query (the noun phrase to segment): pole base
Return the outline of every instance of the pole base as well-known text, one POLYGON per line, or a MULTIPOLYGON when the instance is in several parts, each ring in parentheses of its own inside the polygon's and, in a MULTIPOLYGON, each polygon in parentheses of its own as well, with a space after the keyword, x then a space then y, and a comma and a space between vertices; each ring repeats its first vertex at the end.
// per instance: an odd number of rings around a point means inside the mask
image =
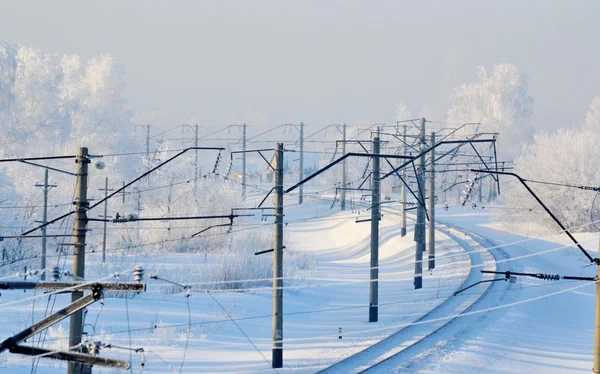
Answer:
POLYGON ((282 368, 283 366, 283 351, 282 347, 277 349, 272 349, 272 368, 282 368))
POLYGON ((421 289, 422 287, 422 277, 420 276, 414 278, 414 285, 415 289, 421 289))
POLYGON ((435 257, 433 256, 429 256, 428 266, 428 270, 432 271, 431 270, 435 269, 435 257))
POLYGON ((369 322, 377 322, 378 320, 378 307, 376 306, 370 306, 369 309, 369 322))
POLYGON ((406 236, 407 231, 406 228, 407 227, 401 227, 401 229, 400 236, 402 237, 406 236))

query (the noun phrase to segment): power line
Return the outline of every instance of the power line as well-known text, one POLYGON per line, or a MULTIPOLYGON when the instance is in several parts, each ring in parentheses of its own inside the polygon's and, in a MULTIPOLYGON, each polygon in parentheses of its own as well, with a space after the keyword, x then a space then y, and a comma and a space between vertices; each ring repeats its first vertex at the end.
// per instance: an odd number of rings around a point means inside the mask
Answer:
MULTIPOLYGON (((550 293, 492 307, 459 314, 449 315, 443 317, 410 323, 396 324, 380 328, 362 330, 345 334, 348 335, 358 335, 370 332, 381 331, 391 329, 396 329, 409 326, 431 323, 443 320, 485 313, 491 311, 507 308, 543 299, 572 291, 580 288, 585 287, 597 282, 590 282, 574 286, 550 293)), ((326 313, 335 311, 348 310, 360 308, 367 308, 369 305, 355 305, 343 307, 285 313, 284 316, 310 314, 326 313)), ((162 325, 154 327, 112 331, 105 334, 109 335, 115 335, 132 332, 153 331, 151 330, 178 327, 187 327, 188 323, 183 324, 178 324, 162 325)), ((378 304, 381 306, 402 304, 433 300, 450 297, 451 294, 434 297, 391 302, 378 304)), ((535 285, 512 289, 517 292, 523 288, 530 288, 558 286, 575 282, 576 281, 563 281, 549 284, 539 285, 535 285)), ((192 323, 193 326, 207 325, 220 323, 231 322, 231 319, 225 319, 197 322, 192 323)), ((271 318, 272 314, 259 315, 236 318, 235 321, 240 321, 271 318)), ((313 340, 319 338, 328 338, 331 336, 314 336, 305 338, 286 339, 285 341, 302 341, 313 340)), ((466 293, 455 297, 468 296, 474 294, 472 293, 466 293)), ((507 292, 511 290, 507 289, 498 291, 507 292)))

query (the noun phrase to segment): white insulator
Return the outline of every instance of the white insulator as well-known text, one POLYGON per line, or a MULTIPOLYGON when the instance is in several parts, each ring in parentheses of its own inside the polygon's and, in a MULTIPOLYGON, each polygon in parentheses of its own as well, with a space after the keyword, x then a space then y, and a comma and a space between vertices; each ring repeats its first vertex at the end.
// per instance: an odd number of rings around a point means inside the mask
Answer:
POLYGON ((141 266, 136 266, 133 271, 133 273, 134 281, 138 282, 138 283, 142 281, 143 279, 144 270, 143 269, 141 266))

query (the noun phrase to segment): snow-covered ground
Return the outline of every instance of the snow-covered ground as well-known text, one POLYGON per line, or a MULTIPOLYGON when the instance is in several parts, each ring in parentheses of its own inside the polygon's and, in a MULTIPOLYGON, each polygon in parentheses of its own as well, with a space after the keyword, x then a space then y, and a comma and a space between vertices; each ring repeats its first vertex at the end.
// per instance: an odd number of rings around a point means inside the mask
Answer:
MULTIPOLYGON (((355 223, 356 213, 329 208, 331 202, 326 199, 286 208, 286 249, 305 256, 310 265, 296 270, 284 283, 284 367, 277 372, 316 372, 377 342, 425 315, 449 298, 462 286, 472 270, 493 269, 493 264, 471 268, 472 260, 459 242, 442 233, 437 234, 437 268, 431 273, 425 272, 422 290, 413 290, 414 252, 412 224, 406 237, 399 237, 399 217, 392 212, 396 207, 390 203, 381 222, 380 249, 379 322, 368 323, 369 277, 369 223, 355 223)), ((594 282, 550 281, 519 277, 516 283, 495 282, 489 291, 468 313, 424 340, 417 354, 388 361, 384 372, 400 371, 430 373, 531 372, 583 372, 591 369, 595 292, 594 282)), ((106 298, 103 306, 97 303, 88 308, 85 330, 89 339, 124 347, 143 348, 144 373, 224 373, 270 373, 272 306, 272 289, 264 286, 241 290, 204 292, 203 284, 195 284, 190 298, 176 288, 148 279, 148 291, 131 298, 106 298)), ((575 248, 561 248, 568 243, 559 235, 543 238, 528 237, 505 232, 490 220, 488 212, 464 208, 437 212, 439 221, 462 227, 489 239, 505 253, 497 263, 498 270, 507 270, 595 276, 595 267, 587 267, 583 257, 575 248)), ((48 296, 16 302, 34 296, 33 292, 5 291, 0 299, 0 333, 6 338, 42 317, 47 305, 48 296)), ((153 269, 169 280, 205 260, 202 255, 177 254, 160 257, 136 257, 121 259, 124 263, 153 269)), ((31 371, 32 359, 3 352, 0 356, 0 373, 23 373, 31 371)), ((50 349, 66 348, 69 326, 66 321, 42 336, 50 349)), ((113 348, 101 350, 101 355, 133 360, 133 372, 141 372, 142 353, 113 348)), ((65 365, 49 359, 40 359, 38 372, 63 374, 65 365)), ((598 236, 580 235, 586 248, 596 248, 598 236)), ((67 303, 68 296, 57 296, 55 309, 67 303)), ((89 267, 98 266, 99 256, 88 256, 89 267)), ((95 372, 120 372, 95 366, 95 372)), ((484 284, 469 292, 483 292, 484 284)), ((26 344, 38 343, 37 337, 26 344)))

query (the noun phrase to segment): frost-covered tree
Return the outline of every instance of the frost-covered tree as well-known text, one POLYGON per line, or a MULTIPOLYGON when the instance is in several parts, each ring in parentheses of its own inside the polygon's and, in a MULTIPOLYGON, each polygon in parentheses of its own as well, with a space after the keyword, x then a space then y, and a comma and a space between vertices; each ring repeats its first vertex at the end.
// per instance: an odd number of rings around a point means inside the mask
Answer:
POLYGON ((396 120, 398 121, 402 121, 410 119, 411 114, 408 108, 402 103, 398 103, 396 106, 396 120))
MULTIPOLYGON (((525 149, 515 162, 515 172, 527 179, 571 185, 600 186, 600 175, 596 172, 600 161, 600 153, 597 148, 600 138, 598 110, 600 106, 600 100, 595 98, 584 120, 583 129, 560 129, 553 133, 542 133, 535 136, 532 145, 525 149)), ((531 187, 564 224, 579 231, 590 230, 591 206, 597 193, 569 187, 531 183, 531 187)), ((520 184, 513 179, 508 183, 502 194, 508 209, 503 210, 500 216, 514 222, 533 222, 554 229, 559 228, 520 184)))
POLYGON ((491 74, 483 67, 479 67, 477 71, 477 82, 467 83, 458 87, 453 94, 451 107, 448 112, 448 121, 454 123, 478 122, 482 124, 478 131, 499 132, 499 152, 505 156, 514 156, 520 151, 522 142, 530 140, 532 135, 532 128, 529 121, 533 111, 533 99, 528 90, 528 81, 527 76, 521 73, 514 65, 507 63, 502 63, 493 66, 491 74))
POLYGON ((593 132, 597 133, 600 132, 600 96, 594 99, 590 105, 587 113, 584 120, 583 127, 583 131, 593 132))
MULTIPOLYGON (((60 56, 56 54, 45 54, 32 48, 0 42, 0 157, 18 157, 75 154, 79 146, 88 146, 92 154, 113 153, 131 149, 130 124, 131 115, 122 96, 124 85, 122 70, 110 55, 101 55, 84 62, 77 56, 60 56)), ((3 164, 0 170, 4 200, 4 205, 40 205, 42 193, 33 185, 43 179, 43 169, 32 166, 15 163, 3 164)), ((59 214, 69 210, 75 181, 72 176, 51 172, 50 180, 61 187, 51 191, 49 217, 59 214)), ((2 209, 0 223, 11 221, 12 233, 18 225, 29 226, 33 220, 40 220, 41 208, 33 211, 2 209)), ((124 158, 113 157, 104 159, 112 175, 128 180, 134 172, 123 170, 124 158)), ((90 174, 90 185, 100 184, 104 177, 103 173, 96 171, 90 174)), ((75 170, 72 163, 56 161, 51 165, 63 169, 75 170)), ((139 165, 139 161, 129 159, 128 165, 139 165)))

